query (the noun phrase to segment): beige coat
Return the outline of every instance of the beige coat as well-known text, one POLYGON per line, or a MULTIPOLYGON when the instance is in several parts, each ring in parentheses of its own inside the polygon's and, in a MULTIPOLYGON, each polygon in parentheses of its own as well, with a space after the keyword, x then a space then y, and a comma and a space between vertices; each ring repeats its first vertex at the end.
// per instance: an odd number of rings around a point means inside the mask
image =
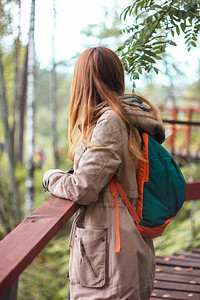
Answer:
MULTIPOLYGON (((134 207, 138 195, 136 177, 136 167, 130 164, 130 153, 128 149, 128 136, 126 126, 111 109, 105 106, 99 110, 96 124, 92 130, 91 140, 95 146, 86 148, 82 144, 77 147, 74 164, 74 174, 70 175, 60 170, 49 170, 44 175, 44 180, 52 194, 74 201, 82 205, 77 216, 74 221, 69 245, 71 249, 69 268, 71 300, 104 300, 109 299, 122 300, 149 300, 152 291, 154 280, 155 258, 152 240, 143 238, 137 230, 132 217, 118 194, 119 219, 121 243, 122 249, 120 253, 115 253, 115 213, 114 202, 108 184, 111 178, 115 174, 134 207)), ((137 100, 134 98, 124 102, 127 112, 132 115, 133 126, 140 126, 161 142, 164 138, 164 129, 155 119, 151 111, 141 103, 131 102, 137 100)))

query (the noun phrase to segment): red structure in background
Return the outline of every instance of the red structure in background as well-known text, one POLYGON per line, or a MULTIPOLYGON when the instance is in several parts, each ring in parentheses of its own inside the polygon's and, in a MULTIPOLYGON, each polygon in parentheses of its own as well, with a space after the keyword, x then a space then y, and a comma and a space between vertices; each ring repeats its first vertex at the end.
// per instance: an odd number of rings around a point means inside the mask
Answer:
POLYGON ((199 114, 200 116, 200 108, 187 108, 169 107, 165 107, 161 106, 160 109, 164 117, 163 118, 163 122, 169 124, 171 124, 170 129, 171 133, 169 137, 170 151, 173 155, 174 152, 176 154, 177 150, 175 146, 176 136, 177 136, 177 132, 182 131, 186 132, 185 133, 185 137, 184 144, 185 145, 184 152, 182 148, 177 154, 179 154, 182 156, 195 156, 199 158, 200 158, 200 142, 196 153, 192 153, 190 152, 190 148, 192 133, 192 127, 195 126, 200 126, 200 120, 193 120, 194 113, 195 114, 199 114), (182 121, 179 116, 180 114, 184 115, 184 119, 182 121), (177 125, 184 125, 178 128, 177 129, 177 125), (167 118, 165 118, 165 115, 167 115, 167 118))

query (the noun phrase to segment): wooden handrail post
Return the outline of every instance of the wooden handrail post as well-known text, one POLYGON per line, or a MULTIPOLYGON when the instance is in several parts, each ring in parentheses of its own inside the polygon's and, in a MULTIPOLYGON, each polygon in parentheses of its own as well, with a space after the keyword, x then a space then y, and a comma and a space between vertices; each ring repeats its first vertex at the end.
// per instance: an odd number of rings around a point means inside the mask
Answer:
POLYGON ((12 284, 5 292, 1 297, 0 295, 0 300, 17 300, 17 296, 18 284, 18 279, 20 278, 17 278, 12 284))
MULTIPOLYGON (((187 144, 186 148, 186 152, 188 156, 189 154, 190 147, 191 131, 191 127, 192 126, 188 125, 186 131, 186 146, 187 144)), ((192 117, 193 111, 192 109, 189 109, 188 114, 188 122, 191 122, 192 121, 192 117)))
MULTIPOLYGON (((170 137, 170 149, 171 147, 170 152, 173 153, 174 153, 175 149, 175 144, 176 130, 176 126, 177 125, 173 124, 171 126, 172 133, 170 137)), ((173 107, 171 112, 172 114, 172 120, 174 120, 175 121, 177 117, 177 111, 176 107, 173 107)))

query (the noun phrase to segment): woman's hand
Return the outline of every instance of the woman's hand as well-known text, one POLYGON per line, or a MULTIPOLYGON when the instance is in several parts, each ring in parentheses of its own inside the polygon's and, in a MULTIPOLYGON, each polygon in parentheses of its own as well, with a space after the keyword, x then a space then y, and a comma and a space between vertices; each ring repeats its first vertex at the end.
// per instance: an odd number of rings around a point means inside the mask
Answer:
POLYGON ((63 174, 61 175, 65 174, 65 172, 59 169, 51 169, 47 171, 46 171, 43 176, 43 180, 42 182, 43 186, 43 190, 46 192, 47 191, 49 191, 48 188, 52 175, 55 175, 56 173, 63 174))

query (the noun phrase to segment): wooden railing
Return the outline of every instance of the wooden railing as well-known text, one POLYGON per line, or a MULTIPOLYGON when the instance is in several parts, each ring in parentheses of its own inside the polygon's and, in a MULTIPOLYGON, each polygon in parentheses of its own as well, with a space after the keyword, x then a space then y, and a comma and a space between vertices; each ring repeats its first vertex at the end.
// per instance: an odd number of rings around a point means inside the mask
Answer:
POLYGON ((12 294, 12 289, 16 289, 16 283, 12 288, 12 284, 33 260, 37 255, 49 242, 56 234, 68 221, 77 210, 79 206, 74 202, 53 196, 44 203, 23 221, 9 234, 0 242, 0 296, 6 292, 5 296, 0 297, 0 299, 17 299, 9 296, 12 294))
MULTIPOLYGON (((0 242, 0 299, 16 299, 16 291, 14 291, 14 297, 11 296, 12 290, 17 288, 17 279, 19 276, 33 260, 37 255, 48 243, 72 216, 77 210, 79 206, 74 202, 52 196, 51 198, 44 203, 23 221, 9 234, 0 242)), ((195 200, 200 199, 200 181, 187 183, 187 187, 186 200, 195 200)))
POLYGON ((189 155, 190 153, 190 148, 192 136, 192 127, 195 126, 200 126, 200 121, 198 120, 194 120, 193 117, 195 115, 199 115, 200 113, 200 108, 187 108, 173 107, 169 107, 159 106, 160 110, 162 111, 163 115, 167 114, 167 119, 164 115, 163 122, 166 123, 171 124, 171 134, 169 139, 170 147, 170 152, 173 153, 175 152, 175 141, 178 130, 179 131, 184 129, 182 127, 178 129, 175 125, 184 125, 185 139, 186 154, 189 155), (179 119, 181 118, 182 120, 179 119))

